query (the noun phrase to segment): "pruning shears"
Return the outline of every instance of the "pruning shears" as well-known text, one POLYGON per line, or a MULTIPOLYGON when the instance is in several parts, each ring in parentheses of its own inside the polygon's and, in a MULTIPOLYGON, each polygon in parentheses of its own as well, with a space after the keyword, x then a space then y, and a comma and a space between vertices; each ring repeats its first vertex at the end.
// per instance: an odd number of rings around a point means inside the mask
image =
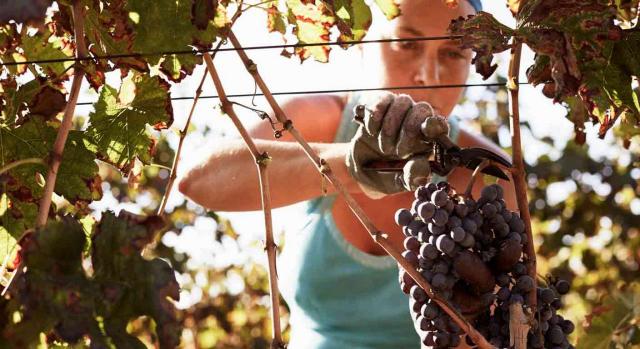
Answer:
MULTIPOLYGON (((508 168, 512 168, 512 163, 500 155, 486 149, 477 147, 463 148, 458 146, 446 135, 442 135, 434 139, 429 137, 425 134, 425 142, 432 144, 434 157, 429 162, 432 172, 441 176, 447 176, 456 167, 463 167, 474 170, 485 160, 489 161, 488 165, 481 168, 481 172, 489 175, 509 181, 509 177, 498 165, 508 168)), ((402 172, 404 166, 408 160, 392 160, 388 161, 375 161, 365 164, 364 168, 368 170, 373 170, 381 172, 402 172)), ((425 153, 424 156, 430 156, 432 153, 425 153)))

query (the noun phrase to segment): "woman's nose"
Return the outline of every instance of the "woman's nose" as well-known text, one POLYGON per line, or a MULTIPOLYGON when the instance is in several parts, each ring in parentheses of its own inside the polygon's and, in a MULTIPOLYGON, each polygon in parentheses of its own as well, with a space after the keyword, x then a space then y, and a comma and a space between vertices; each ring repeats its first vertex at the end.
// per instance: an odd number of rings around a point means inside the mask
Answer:
POLYGON ((437 63, 431 62, 426 62, 418 66, 414 78, 414 82, 419 85, 438 85, 440 82, 440 76, 438 67, 437 63))

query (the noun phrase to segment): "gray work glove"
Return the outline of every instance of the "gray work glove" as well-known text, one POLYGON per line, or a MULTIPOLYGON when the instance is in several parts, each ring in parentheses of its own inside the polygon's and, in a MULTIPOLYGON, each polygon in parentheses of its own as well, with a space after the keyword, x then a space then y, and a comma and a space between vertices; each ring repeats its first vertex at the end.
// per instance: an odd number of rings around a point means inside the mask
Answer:
POLYGON ((416 103, 406 94, 397 95, 390 93, 385 93, 376 97, 373 103, 365 103, 363 124, 359 128, 351 141, 351 147, 346 159, 347 167, 353 178, 357 180, 361 188, 369 197, 376 198, 407 190, 413 190, 429 181, 431 173, 427 155, 433 148, 427 144, 425 132, 433 139, 443 134, 447 135, 449 130, 445 118, 433 115, 433 109, 427 102, 420 102, 416 103), (379 160, 387 161, 409 159, 401 172, 387 173, 364 169, 364 165, 370 161, 379 160))

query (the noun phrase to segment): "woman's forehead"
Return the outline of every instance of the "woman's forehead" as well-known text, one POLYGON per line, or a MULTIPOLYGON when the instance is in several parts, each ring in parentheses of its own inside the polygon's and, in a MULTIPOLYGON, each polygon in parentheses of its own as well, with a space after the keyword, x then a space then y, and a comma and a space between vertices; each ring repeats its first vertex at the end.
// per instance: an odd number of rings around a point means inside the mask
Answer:
POLYGON ((473 7, 465 0, 460 0, 457 7, 451 8, 446 5, 443 0, 402 0, 400 4, 401 10, 401 15, 397 19, 394 26, 390 26, 396 31, 401 30, 417 36, 434 36, 445 35, 448 27, 451 21, 461 16, 465 17, 475 13, 473 7))

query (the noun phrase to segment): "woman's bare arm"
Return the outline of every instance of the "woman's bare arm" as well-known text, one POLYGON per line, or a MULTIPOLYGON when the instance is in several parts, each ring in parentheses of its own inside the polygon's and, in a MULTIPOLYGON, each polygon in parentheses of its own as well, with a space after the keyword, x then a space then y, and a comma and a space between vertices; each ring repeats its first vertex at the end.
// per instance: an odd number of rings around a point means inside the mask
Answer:
MULTIPOLYGON (((197 203, 211 210, 236 211, 261 210, 260 193, 257 169, 254 160, 243 141, 234 139, 221 142, 205 162, 189 171, 180 182, 179 190, 197 203)), ((262 151, 267 151, 272 160, 269 166, 272 206, 279 207, 310 199, 322 195, 322 178, 312 162, 308 158, 297 143, 261 140, 255 140, 256 146, 262 151)), ((311 147, 323 158, 327 161, 340 180, 352 191, 356 192, 360 189, 347 171, 345 163, 345 155, 348 150, 349 143, 328 144, 324 143, 310 143, 311 147)), ((325 187, 329 193, 334 192, 333 186, 327 182, 325 187)))
MULTIPOLYGON (((211 153, 205 161, 182 175, 179 184, 179 190, 195 202, 211 210, 230 211, 256 210, 261 208, 257 168, 250 153, 241 139, 221 139, 212 149, 211 153)), ((272 159, 269 168, 272 204, 275 208, 310 199, 322 195, 322 177, 298 144, 285 132, 284 136, 278 140, 273 140, 273 132, 268 122, 264 121, 248 127, 249 132, 254 139, 259 150, 268 152, 272 159)), ((315 151, 326 160, 339 179, 353 192, 360 192, 359 187, 347 172, 345 158, 349 143, 332 143, 341 118, 342 107, 337 96, 313 96, 293 99, 283 105, 284 111, 315 151)), ((333 185, 326 183, 327 192, 334 192, 333 185)))

